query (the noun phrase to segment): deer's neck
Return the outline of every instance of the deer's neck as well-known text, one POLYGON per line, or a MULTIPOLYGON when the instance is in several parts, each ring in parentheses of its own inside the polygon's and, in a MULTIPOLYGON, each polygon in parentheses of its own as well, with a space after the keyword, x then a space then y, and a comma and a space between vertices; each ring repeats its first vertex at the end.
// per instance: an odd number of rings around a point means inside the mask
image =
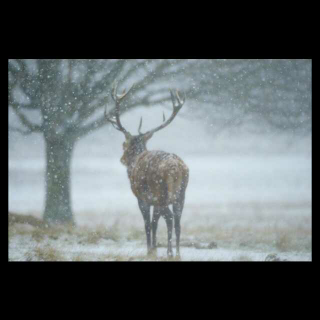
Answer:
POLYGON ((129 160, 128 163, 127 171, 129 179, 131 178, 132 172, 137 163, 148 151, 145 147, 144 149, 139 150, 139 152, 137 152, 128 159, 129 160))

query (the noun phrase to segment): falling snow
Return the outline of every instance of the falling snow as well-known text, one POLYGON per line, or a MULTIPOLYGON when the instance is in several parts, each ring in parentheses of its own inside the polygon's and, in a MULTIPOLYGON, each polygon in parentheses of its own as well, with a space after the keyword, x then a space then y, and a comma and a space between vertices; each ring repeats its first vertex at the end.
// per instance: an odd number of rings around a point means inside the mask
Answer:
MULTIPOLYGON (((112 86, 115 80, 119 81, 119 94, 136 83, 121 107, 121 123, 132 135, 137 135, 141 116, 143 116, 143 133, 159 126, 170 117, 173 109, 169 89, 177 89, 185 93, 186 102, 173 121, 164 129, 155 133, 147 144, 148 150, 160 150, 179 156, 188 167, 190 175, 181 222, 181 261, 248 261, 311 260, 311 60, 305 60, 135 60, 9 60, 9 213, 51 221, 55 219, 73 221, 77 227, 61 229, 55 227, 44 229, 23 223, 9 224, 9 260, 88 260, 167 260, 167 227, 163 218, 159 219, 157 256, 148 258, 144 222, 135 197, 131 190, 126 167, 122 165, 124 135, 104 120, 105 111, 115 123, 114 102, 111 96, 112 86)), ((159 195, 149 194, 152 200, 157 203, 159 195)), ((154 182, 158 185, 164 182, 157 176, 154 182)), ((173 230, 173 250, 175 253, 175 235, 173 230)))

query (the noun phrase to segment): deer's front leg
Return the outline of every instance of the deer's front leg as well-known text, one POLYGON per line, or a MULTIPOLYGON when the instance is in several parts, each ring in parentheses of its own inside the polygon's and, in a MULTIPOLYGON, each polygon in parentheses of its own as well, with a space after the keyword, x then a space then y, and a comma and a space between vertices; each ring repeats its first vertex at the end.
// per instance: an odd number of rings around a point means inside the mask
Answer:
POLYGON ((145 229, 147 241, 147 249, 149 255, 151 252, 151 232, 150 213, 150 205, 149 205, 145 202, 139 199, 138 200, 139 207, 143 216, 144 221, 145 225, 145 229))

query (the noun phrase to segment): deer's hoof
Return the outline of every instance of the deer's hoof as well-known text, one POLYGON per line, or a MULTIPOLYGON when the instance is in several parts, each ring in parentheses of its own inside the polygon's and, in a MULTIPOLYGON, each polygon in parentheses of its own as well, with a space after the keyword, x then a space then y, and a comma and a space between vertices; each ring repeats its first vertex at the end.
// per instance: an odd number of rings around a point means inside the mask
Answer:
POLYGON ((167 254, 168 258, 173 258, 173 253, 172 252, 168 252, 167 254))

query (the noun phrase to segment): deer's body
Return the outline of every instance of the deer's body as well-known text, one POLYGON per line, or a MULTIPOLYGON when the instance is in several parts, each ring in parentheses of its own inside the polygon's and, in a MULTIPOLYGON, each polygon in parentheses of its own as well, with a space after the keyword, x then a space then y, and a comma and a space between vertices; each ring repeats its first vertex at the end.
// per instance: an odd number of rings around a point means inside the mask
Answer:
POLYGON ((172 239, 173 221, 176 235, 176 252, 179 256, 180 230, 180 221, 185 199, 185 192, 188 184, 189 174, 188 166, 176 155, 160 151, 148 151, 146 147, 146 143, 156 131, 160 130, 169 124, 174 118, 181 108, 184 102, 176 91, 176 98, 171 90, 171 95, 174 111, 170 118, 160 126, 143 134, 140 131, 142 123, 142 117, 139 128, 139 136, 132 135, 122 126, 119 116, 120 111, 119 109, 120 101, 129 93, 124 91, 122 95, 117 95, 116 90, 114 86, 112 96, 116 104, 115 112, 116 116, 115 120, 106 116, 106 118, 117 130, 122 131, 125 135, 126 139, 123 145, 124 153, 120 161, 127 167, 128 176, 131 184, 131 188, 138 201, 139 207, 144 218, 148 252, 149 253, 156 249, 156 234, 158 221, 161 216, 165 219, 168 231, 168 255, 172 257, 172 239), (150 206, 154 206, 152 222, 150 218, 150 206), (168 206, 172 204, 173 214, 168 206))
POLYGON ((130 181, 132 190, 135 196, 150 205, 155 206, 167 206, 174 203, 177 200, 182 189, 185 189, 188 183, 189 172, 188 168, 180 158, 174 154, 167 153, 162 151, 148 151, 146 150, 139 154, 132 164, 128 166, 128 174, 130 181))

